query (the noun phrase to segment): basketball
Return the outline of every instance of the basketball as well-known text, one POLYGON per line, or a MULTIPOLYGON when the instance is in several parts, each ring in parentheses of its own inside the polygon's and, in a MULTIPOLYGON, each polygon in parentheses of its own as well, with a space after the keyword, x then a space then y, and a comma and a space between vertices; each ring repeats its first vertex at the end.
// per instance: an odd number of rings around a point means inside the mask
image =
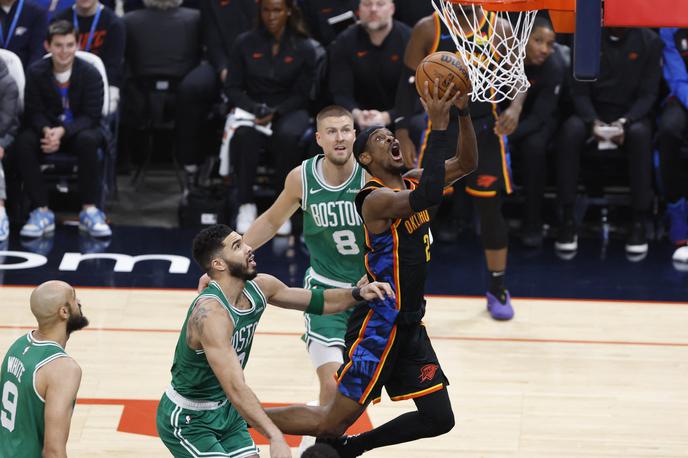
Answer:
POLYGON ((465 94, 471 91, 471 83, 469 77, 468 71, 458 56, 453 53, 444 51, 430 54, 423 59, 416 69, 415 82, 419 95, 423 96, 424 92, 424 84, 427 80, 429 84, 429 92, 432 94, 434 90, 434 83, 435 79, 439 79, 439 84, 438 93, 441 98, 449 86, 453 81, 454 85, 452 96, 458 91, 465 94))

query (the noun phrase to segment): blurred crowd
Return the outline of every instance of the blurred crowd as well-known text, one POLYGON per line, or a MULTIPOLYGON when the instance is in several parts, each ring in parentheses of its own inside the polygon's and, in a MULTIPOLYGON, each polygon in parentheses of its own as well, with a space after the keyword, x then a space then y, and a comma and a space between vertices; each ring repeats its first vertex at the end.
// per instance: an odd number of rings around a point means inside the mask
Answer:
MULTIPOLYGON (((319 151, 314 141, 314 115, 324 107, 335 103, 352 112, 357 129, 383 124, 398 133, 408 169, 422 164, 422 151, 427 122, 412 85, 417 58, 438 45, 446 34, 429 0, 122 0, 0 0, 0 212, 0 242, 8 238, 11 219, 24 238, 37 238, 55 230, 55 216, 50 206, 48 181, 63 167, 75 175, 81 207, 78 226, 93 237, 109 237, 112 232, 104 208, 114 186, 114 163, 142 162, 139 132, 146 127, 169 126, 171 152, 186 194, 207 184, 204 166, 210 163, 212 173, 228 177, 238 232, 246 231, 258 214, 257 182, 263 170, 269 170, 267 186, 278 194, 290 169, 319 151)), ((515 182, 496 192, 506 195, 514 191, 522 212, 517 218, 521 243, 532 248, 542 245, 544 227, 556 228, 556 249, 562 252, 576 252, 582 223, 580 193, 616 185, 626 190, 620 221, 628 253, 644 256, 660 220, 677 249, 675 258, 687 262, 688 219, 686 167, 688 152, 688 29, 603 29, 600 77, 594 82, 578 82, 571 77, 571 36, 557 36, 545 15, 538 17, 527 46, 525 67, 531 86, 523 99, 493 107, 487 114, 496 120, 492 134, 505 149, 505 169, 513 166, 515 182), (555 212, 545 211, 545 196, 554 193, 555 212)), ((464 193, 455 192, 442 215, 442 235, 457 234, 464 193)), ((467 190, 472 197, 490 192, 490 176, 481 176, 467 190)), ((485 226, 501 210, 501 201, 491 209, 475 208, 485 226)))

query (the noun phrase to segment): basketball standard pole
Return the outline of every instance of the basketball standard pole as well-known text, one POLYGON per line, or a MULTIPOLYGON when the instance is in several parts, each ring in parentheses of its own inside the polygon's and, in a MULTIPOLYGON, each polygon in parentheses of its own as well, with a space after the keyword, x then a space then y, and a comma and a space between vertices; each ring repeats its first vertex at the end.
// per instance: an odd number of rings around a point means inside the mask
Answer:
POLYGON ((601 38, 602 24, 602 17, 601 0, 576 0, 576 22, 574 40, 573 64, 574 68, 573 74, 575 79, 581 81, 595 81, 599 75, 600 67, 601 38))

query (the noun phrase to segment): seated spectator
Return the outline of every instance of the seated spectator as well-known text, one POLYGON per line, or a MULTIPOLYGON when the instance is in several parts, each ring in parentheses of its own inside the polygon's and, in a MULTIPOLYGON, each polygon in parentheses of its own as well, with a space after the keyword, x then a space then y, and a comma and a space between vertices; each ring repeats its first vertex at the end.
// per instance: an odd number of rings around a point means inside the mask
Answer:
POLYGON ((180 7, 182 0, 143 0, 146 8, 127 13, 124 18, 127 36, 126 41, 126 61, 133 79, 129 85, 125 103, 130 107, 127 111, 127 122, 136 125, 143 109, 143 97, 145 81, 149 79, 168 78, 178 83, 175 92, 176 96, 175 113, 175 146, 180 162, 184 164, 190 179, 195 175, 198 159, 199 126, 205 119, 204 107, 208 107, 206 101, 193 97, 198 85, 196 78, 201 58, 202 47, 201 42, 200 11, 180 7))
POLYGON ((431 1, 405 0, 394 0, 396 8, 395 15, 395 19, 406 24, 410 27, 414 27, 417 22, 424 17, 433 13, 434 9, 431 1))
POLYGON ((572 81, 571 86, 574 114, 563 124, 557 150, 557 181, 559 197, 563 212, 563 221, 555 247, 561 251, 577 251, 577 230, 574 218, 574 209, 581 155, 589 138, 594 138, 597 142, 609 140, 622 149, 627 160, 633 215, 626 242, 626 251, 633 255, 643 255, 648 249, 645 224, 652 200, 652 167, 651 154, 652 146, 651 111, 657 99, 661 68, 661 42, 656 33, 649 29, 623 29, 605 28, 602 33, 602 47, 600 69, 600 76, 596 82, 572 81))
POLYGON ((326 47, 336 38, 338 34, 357 21, 356 12, 358 8, 359 0, 301 0, 300 4, 306 25, 312 37, 326 47))
MULTIPOLYGON (((239 209, 236 228, 237 232, 244 233, 255 219, 257 211, 253 194, 253 188, 261 151, 265 151, 272 156, 275 169, 274 185, 280 189, 288 172, 302 160, 303 150, 298 143, 311 122, 307 110, 309 94, 314 82, 315 62, 315 51, 303 27, 300 11, 293 0, 260 0, 258 28, 239 36, 235 43, 229 68, 227 91, 230 102, 238 108, 255 115, 255 125, 269 127, 273 133, 270 137, 250 126, 238 127, 231 140, 230 149, 237 176, 239 209)), ((286 223, 277 233, 284 235, 291 231, 290 223, 286 223)))
POLYGON ((32 63, 42 57, 44 53, 43 44, 47 22, 47 15, 45 10, 31 0, 1 0, 0 5, 0 25, 2 32, 0 36, 0 47, 11 51, 18 55, 25 69, 32 63))
POLYGON ((25 117, 27 124, 11 148, 12 164, 15 164, 25 192, 30 199, 33 208, 26 223, 20 231, 21 236, 35 238, 54 231, 54 214, 48 207, 48 195, 40 168, 41 156, 63 151, 78 156, 78 181, 82 205, 82 210, 79 215, 79 227, 94 237, 103 237, 111 235, 111 230, 102 211, 95 206, 101 191, 98 151, 103 142, 100 124, 104 93, 101 74, 88 63, 75 57, 77 46, 77 32, 71 22, 61 20, 49 25, 45 50, 52 54, 50 58, 42 59, 28 68, 26 82, 25 117))
POLYGON ((75 0, 34 0, 42 9, 46 11, 47 18, 48 22, 52 22, 53 18, 54 20, 58 14, 73 7, 75 0))
POLYGON ((565 62, 555 43, 555 34, 549 20, 543 17, 537 17, 526 47, 525 72, 531 84, 527 94, 516 130, 509 137, 509 143, 514 161, 520 161, 521 179, 524 189, 525 198, 522 242, 529 247, 539 247, 542 243, 542 202, 546 180, 546 148, 554 133, 557 126, 556 113, 559 96, 565 73, 565 62))
POLYGON ((660 170, 663 188, 667 202, 667 213, 669 221, 669 238, 677 248, 674 258, 684 262, 688 262, 688 229, 688 185, 686 179, 686 168, 682 160, 681 151, 688 143, 688 29, 667 28, 659 30, 664 46, 664 77, 671 93, 663 108, 658 127, 658 145, 660 161, 660 170))
POLYGON ((329 88, 335 103, 344 107, 353 113, 356 124, 361 130, 373 125, 391 125, 396 117, 394 107, 397 88, 404 65, 403 60, 404 53, 411 34, 411 28, 400 22, 392 19, 395 7, 393 0, 362 0, 359 7, 360 21, 340 34, 330 48, 329 88))
POLYGON ((9 221, 5 206, 5 201, 7 197, 6 190, 6 184, 4 170, 2 163, 6 150, 13 141, 19 126, 19 93, 16 83, 13 78, 9 73, 7 66, 4 61, 0 58, 0 242, 7 240, 9 236, 9 221))
POLYGON ((56 15, 57 20, 62 19, 72 22, 79 31, 79 48, 84 51, 93 53, 101 58, 105 67, 109 85, 110 105, 110 112, 116 111, 119 102, 124 62, 125 32, 123 21, 111 10, 97 0, 76 0, 74 6, 56 15))

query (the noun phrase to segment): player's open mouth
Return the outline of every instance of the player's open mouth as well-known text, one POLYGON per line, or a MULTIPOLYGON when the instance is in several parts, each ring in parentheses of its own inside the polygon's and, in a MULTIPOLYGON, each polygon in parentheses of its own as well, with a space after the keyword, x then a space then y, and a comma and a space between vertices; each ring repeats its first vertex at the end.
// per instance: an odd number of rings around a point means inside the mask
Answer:
POLYGON ((251 255, 248 259, 248 263, 250 266, 255 267, 256 265, 255 258, 254 260, 254 255, 251 255))
POLYGON ((338 145, 333 149, 336 151, 343 152, 341 151, 346 151, 346 146, 344 145, 338 145))
POLYGON ((402 159, 401 149, 400 148, 399 142, 396 140, 392 143, 391 148, 391 155, 394 160, 398 161, 402 159))

